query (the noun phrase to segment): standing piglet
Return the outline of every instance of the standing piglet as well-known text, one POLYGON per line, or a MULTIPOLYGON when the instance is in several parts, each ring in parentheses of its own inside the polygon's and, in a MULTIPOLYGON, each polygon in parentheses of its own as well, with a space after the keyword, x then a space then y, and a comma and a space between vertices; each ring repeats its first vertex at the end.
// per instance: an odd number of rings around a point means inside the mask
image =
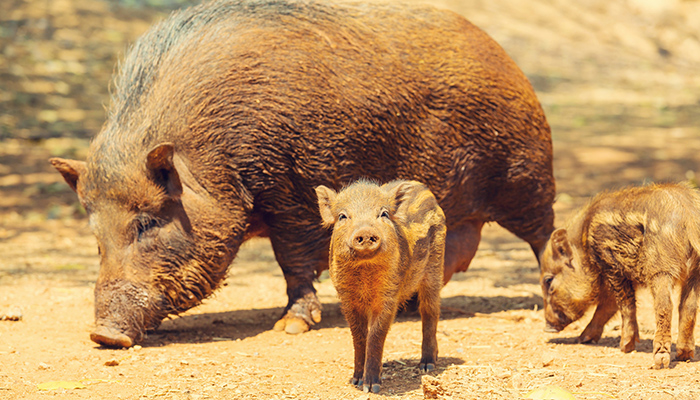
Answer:
POLYGON ((656 315, 656 331, 653 342, 654 367, 659 368, 668 367, 670 362, 672 305, 671 294, 674 285, 680 285, 679 334, 677 345, 677 360, 688 360, 694 357, 695 344, 693 332, 696 318, 698 283, 700 279, 700 196, 696 190, 680 184, 664 184, 633 188, 598 195, 572 218, 565 229, 558 229, 554 231, 542 255, 541 282, 544 298, 547 331, 559 331, 582 316, 590 305, 598 305, 592 319, 579 338, 582 343, 600 340, 605 323, 620 309, 622 320, 620 349, 625 353, 634 350, 639 337, 636 315, 635 292, 638 286, 650 286, 656 315))
POLYGON ((381 186, 364 180, 359 180, 338 193, 324 186, 315 188, 324 225, 333 226, 330 249, 330 275, 339 295, 343 312, 351 328, 355 357, 355 367, 351 383, 376 393, 380 390, 380 378, 384 343, 398 307, 417 292, 423 329, 422 356, 419 366, 422 372, 434 369, 438 351, 437 347, 436 332, 440 309, 440 290, 442 285, 446 229, 444 214, 430 190, 420 182, 399 180, 381 186))

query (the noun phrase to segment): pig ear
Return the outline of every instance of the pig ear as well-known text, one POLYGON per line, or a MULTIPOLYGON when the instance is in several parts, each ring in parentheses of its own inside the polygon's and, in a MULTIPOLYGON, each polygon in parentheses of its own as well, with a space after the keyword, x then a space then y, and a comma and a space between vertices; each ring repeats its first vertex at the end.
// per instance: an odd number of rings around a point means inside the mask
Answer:
POLYGON ((86 170, 86 163, 83 161, 72 160, 59 158, 52 158, 48 160, 62 175, 67 184, 70 186, 73 191, 77 191, 77 185, 79 178, 86 170))
POLYGON ((553 258, 556 259, 562 258, 566 260, 571 260, 573 257, 573 252, 570 244, 568 238, 566 229, 560 228, 554 231, 551 236, 551 242, 553 258))
POLYGON ((315 190, 317 195, 320 214, 324 225, 329 226, 333 225, 335 222, 335 217, 333 214, 331 209, 334 202, 337 194, 334 190, 322 185, 315 188, 315 190))
POLYGON ((182 185, 178 174, 173 162, 174 148, 173 143, 162 143, 154 148, 149 152, 147 157, 146 166, 152 177, 158 184, 164 187, 169 195, 176 197, 181 195, 182 191, 182 185))

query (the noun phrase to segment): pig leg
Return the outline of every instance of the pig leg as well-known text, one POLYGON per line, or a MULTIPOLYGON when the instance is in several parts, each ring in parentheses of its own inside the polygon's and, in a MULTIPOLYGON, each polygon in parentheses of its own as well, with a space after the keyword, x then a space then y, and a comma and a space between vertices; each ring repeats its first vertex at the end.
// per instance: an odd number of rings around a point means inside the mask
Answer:
POLYGON ((651 283, 651 291, 654 301, 654 305, 656 321, 656 330, 653 342, 654 366, 657 369, 668 367, 670 363, 671 337, 671 323, 673 306, 671 296, 673 282, 672 277, 666 274, 656 274, 651 283))
POLYGON ((693 279, 682 287, 681 292, 679 306, 679 332, 677 344, 677 353, 676 360, 681 361, 691 360, 694 356, 695 347, 694 330, 696 319, 698 300, 697 282, 693 279))
POLYGON ((387 335, 396 312, 397 306, 386 305, 378 315, 372 317, 366 346, 366 356, 364 368, 364 375, 363 388, 364 392, 369 392, 370 390, 374 393, 379 393, 381 386, 381 374, 383 351, 384 346, 387 335))
POLYGON ((288 228, 282 233, 277 230, 271 232, 270 238, 276 258, 283 272, 287 285, 288 302, 283 316, 274 326, 275 331, 284 331, 290 334, 296 334, 308 331, 312 325, 321 321, 321 314, 322 306, 316 295, 313 285, 316 271, 323 264, 322 260, 326 260, 327 266, 327 252, 322 259, 310 244, 326 245, 324 249, 328 248, 328 240, 314 240, 296 232, 291 232, 288 228), (310 239, 299 244, 299 237, 310 239))
POLYGON ((276 331, 284 331, 290 334, 297 334, 305 332, 309 330, 310 326, 321 321, 321 313, 322 307, 310 280, 307 282, 295 276, 284 275, 287 282, 287 293, 289 300, 282 318, 276 322, 273 329, 276 331))
POLYGON ((350 383, 359 387, 362 388, 363 384, 363 375, 365 364, 368 328, 368 321, 367 314, 361 310, 353 309, 345 313, 345 315, 351 330, 353 340, 354 354, 354 369, 353 376, 350 383))
POLYGON ((595 312, 591 320, 579 337, 579 343, 588 343, 592 342, 597 343, 601 337, 606 324, 618 310, 615 298, 611 294, 606 284, 603 284, 599 295, 598 302, 595 312))
POLYGON ((477 250, 481 237, 481 231, 484 221, 471 221, 457 229, 448 230, 445 240, 444 270, 443 279, 444 285, 450 280, 452 275, 456 272, 463 272, 467 270, 477 250))

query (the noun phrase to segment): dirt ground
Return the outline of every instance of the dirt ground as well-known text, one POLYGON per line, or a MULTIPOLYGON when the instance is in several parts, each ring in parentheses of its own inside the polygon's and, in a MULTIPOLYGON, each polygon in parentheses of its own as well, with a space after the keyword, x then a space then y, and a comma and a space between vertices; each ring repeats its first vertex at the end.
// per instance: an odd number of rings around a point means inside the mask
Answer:
MULTIPOLYGON (((0 119, 10 131, 0 142, 0 315, 22 314, 20 321, 0 321, 0 399, 68 398, 167 399, 423 399, 424 389, 417 367, 420 351, 420 320, 417 314, 400 315, 390 331, 385 348, 384 381, 380 395, 364 394, 348 384, 353 356, 350 332, 341 314, 333 285, 324 275, 316 285, 323 306, 323 321, 307 333, 295 336, 270 331, 286 303, 284 280, 267 241, 258 238, 245 244, 232 265, 225 286, 201 306, 166 321, 140 345, 126 350, 103 349, 88 340, 93 323, 93 288, 99 268, 95 240, 72 192, 45 161, 52 155, 84 158, 88 140, 78 135, 37 140, 13 132, 42 127, 14 128, 6 113, 0 119), (54 385, 82 386, 43 390, 54 385)), ((433 4, 459 12, 490 33, 511 55, 532 80, 552 126, 558 195, 555 207, 558 226, 589 197, 602 190, 654 181, 696 180, 700 166, 700 1, 613 0, 462 1, 435 0, 433 4)), ((442 290, 442 316, 438 328, 439 364, 428 387, 438 399, 519 399, 534 389, 553 384, 572 392, 576 399, 700 399, 700 365, 696 362, 673 362, 668 370, 651 370, 654 324, 649 293, 639 295, 640 342, 635 352, 626 355, 619 351, 619 316, 610 321, 599 344, 582 346, 575 341, 591 315, 555 334, 545 333, 536 260, 526 244, 495 224, 485 227, 483 240, 468 272, 456 275, 442 290)), ((0 60, 0 70, 9 66, 0 60)))

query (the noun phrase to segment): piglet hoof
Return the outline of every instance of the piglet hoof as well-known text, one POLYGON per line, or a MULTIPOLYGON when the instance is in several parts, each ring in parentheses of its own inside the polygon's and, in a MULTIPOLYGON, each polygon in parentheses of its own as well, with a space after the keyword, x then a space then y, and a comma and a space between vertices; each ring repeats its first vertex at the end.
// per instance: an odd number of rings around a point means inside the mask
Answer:
POLYGON ((676 360, 679 361, 685 361, 692 360, 694 357, 694 349, 682 349, 678 348, 677 351, 676 360))
POLYGON ((660 369, 669 367, 670 361, 670 353, 665 353, 660 352, 655 354, 654 355, 654 368, 656 369, 660 369))
POLYGON ((602 331, 600 332, 588 332, 584 331, 579 337, 578 342, 582 344, 594 343, 598 343, 602 335, 602 331))
POLYGON ((106 347, 117 348, 130 348, 133 344, 133 340, 128 336, 111 328, 100 325, 90 335, 90 339, 94 342, 106 347))
MULTIPOLYGON (((377 383, 371 385, 371 392, 376 394, 377 392, 378 394, 381 388, 381 385, 377 383)), ((370 392, 370 385, 365 385, 367 384, 363 385, 363 392, 367 393, 370 392)))
POLYGON ((421 373, 427 373, 432 372, 435 368, 435 364, 433 363, 420 363, 419 365, 419 369, 421 373))
POLYGON ((353 377, 350 381, 351 384, 358 387, 358 388, 362 388, 363 386, 363 381, 361 378, 357 378, 353 377))
POLYGON ((310 327, 308 323, 304 319, 291 317, 285 317, 276 322, 274 326, 274 331, 283 331, 289 334, 298 334, 303 333, 309 331, 310 327))

